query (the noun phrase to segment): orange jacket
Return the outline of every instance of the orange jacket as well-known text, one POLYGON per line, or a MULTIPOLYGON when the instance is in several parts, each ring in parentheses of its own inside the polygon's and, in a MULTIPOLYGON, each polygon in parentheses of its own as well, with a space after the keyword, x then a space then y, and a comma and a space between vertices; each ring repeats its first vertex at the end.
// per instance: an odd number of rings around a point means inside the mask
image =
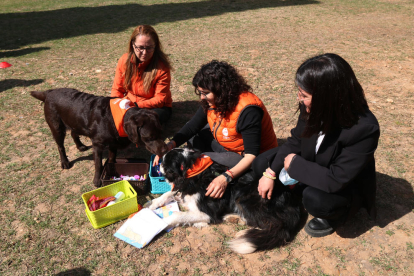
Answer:
POLYGON ((129 99, 123 98, 125 99, 119 98, 115 98, 117 99, 111 99, 110 101, 110 105, 111 111, 114 121, 116 128, 120 137, 125 137, 129 136, 125 133, 123 125, 124 119, 125 114, 128 109, 134 106, 134 105, 129 99))
POLYGON ((243 110, 248 106, 255 105, 259 107, 263 110, 263 114, 261 130, 261 140, 260 153, 278 146, 275 133, 274 133, 272 121, 270 116, 261 100, 254 94, 250 92, 245 92, 240 95, 238 104, 233 112, 222 119, 213 108, 208 110, 207 114, 207 118, 209 125, 214 137, 226 150, 239 153, 240 155, 244 150, 244 145, 242 135, 236 131, 238 118, 243 110))
POLYGON ((149 62, 141 63, 138 66, 138 74, 132 78, 132 90, 126 91, 123 85, 124 83, 124 77, 126 68, 125 63, 129 53, 125 53, 119 60, 117 66, 114 81, 111 92, 111 97, 115 97, 122 98, 126 96, 133 102, 136 102, 139 108, 151 108, 172 107, 172 100, 170 88, 171 78, 170 70, 161 63, 148 94, 144 92, 142 75, 149 62))

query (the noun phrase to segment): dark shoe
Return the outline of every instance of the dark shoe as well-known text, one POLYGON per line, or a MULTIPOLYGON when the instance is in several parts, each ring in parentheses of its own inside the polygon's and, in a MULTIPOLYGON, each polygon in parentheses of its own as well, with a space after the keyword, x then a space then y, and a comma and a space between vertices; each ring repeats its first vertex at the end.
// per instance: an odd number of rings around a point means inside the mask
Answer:
POLYGON ((325 219, 317 218, 313 218, 313 219, 309 221, 306 225, 304 229, 306 233, 313 237, 323 237, 331 234, 335 231, 335 227, 333 225, 332 221, 329 221, 325 219))

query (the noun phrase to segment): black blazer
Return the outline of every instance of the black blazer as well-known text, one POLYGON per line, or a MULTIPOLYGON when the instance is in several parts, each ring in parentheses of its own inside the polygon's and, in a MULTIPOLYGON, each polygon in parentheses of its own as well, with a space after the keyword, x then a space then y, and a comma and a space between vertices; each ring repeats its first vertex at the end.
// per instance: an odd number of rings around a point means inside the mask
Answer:
POLYGON ((375 164, 374 153, 377 147, 380 134, 379 124, 375 116, 367 108, 365 114, 361 115, 357 124, 349 128, 342 128, 332 133, 326 134, 317 153, 315 151, 318 135, 314 135, 309 138, 300 137, 306 127, 306 122, 300 114, 296 127, 291 130, 291 137, 288 138, 287 142, 280 147, 273 159, 269 159, 270 166, 272 170, 278 173, 284 166, 284 160, 287 155, 291 153, 297 154, 288 168, 288 172, 291 177, 305 184, 329 193, 334 193, 342 190, 347 187, 353 188, 362 196, 364 205, 371 216, 375 218, 375 205, 376 183, 375 164))

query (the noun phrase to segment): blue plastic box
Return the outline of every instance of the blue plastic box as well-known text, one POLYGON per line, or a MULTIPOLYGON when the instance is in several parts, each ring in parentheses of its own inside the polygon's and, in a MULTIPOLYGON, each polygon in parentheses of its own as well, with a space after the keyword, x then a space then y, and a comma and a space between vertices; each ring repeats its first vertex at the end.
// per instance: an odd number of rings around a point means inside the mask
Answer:
MULTIPOLYGON (((152 166, 155 155, 152 155, 149 167, 149 174, 151 185, 151 193, 154 194, 162 194, 166 192, 171 191, 171 185, 166 182, 164 177, 159 177, 157 173, 154 169, 156 167, 152 166)), ((160 164, 161 162, 163 160, 160 160, 160 164)))

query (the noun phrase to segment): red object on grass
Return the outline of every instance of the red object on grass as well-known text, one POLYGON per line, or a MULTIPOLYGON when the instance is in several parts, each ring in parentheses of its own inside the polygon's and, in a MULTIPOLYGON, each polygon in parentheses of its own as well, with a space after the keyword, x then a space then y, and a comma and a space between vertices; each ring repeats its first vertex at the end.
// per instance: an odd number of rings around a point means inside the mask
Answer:
POLYGON ((1 62, 0 64, 0 68, 7 68, 12 66, 10 63, 6 62, 1 62))

